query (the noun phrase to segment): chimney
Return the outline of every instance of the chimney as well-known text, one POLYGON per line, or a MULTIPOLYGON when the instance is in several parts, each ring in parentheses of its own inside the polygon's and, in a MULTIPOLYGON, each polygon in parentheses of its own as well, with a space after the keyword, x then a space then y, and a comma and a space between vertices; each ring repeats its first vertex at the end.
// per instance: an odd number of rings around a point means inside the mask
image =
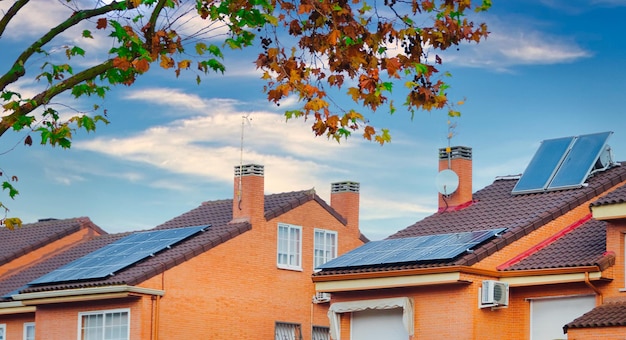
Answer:
POLYGON ((233 209, 233 222, 250 221, 254 218, 262 218, 264 215, 264 166, 255 164, 246 164, 248 165, 235 166, 233 209))
POLYGON ((360 197, 359 190, 361 185, 357 182, 346 181, 342 182, 331 183, 331 207, 345 218, 346 218, 348 227, 353 230, 358 231, 359 229, 359 203, 360 197))
POLYGON ((459 178, 458 189, 453 193, 445 197, 440 193, 438 195, 438 206, 440 211, 453 207, 457 207, 472 202, 472 149, 464 146, 455 146, 453 147, 439 149, 439 171, 449 169, 455 172, 459 178))

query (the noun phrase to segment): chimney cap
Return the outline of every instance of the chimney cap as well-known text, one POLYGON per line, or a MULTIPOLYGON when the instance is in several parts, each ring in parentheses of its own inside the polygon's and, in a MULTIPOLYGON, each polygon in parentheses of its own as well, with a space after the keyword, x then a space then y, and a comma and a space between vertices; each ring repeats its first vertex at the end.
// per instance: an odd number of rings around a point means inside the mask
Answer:
POLYGON ((331 184, 331 193, 349 192, 353 192, 358 193, 360 188, 360 183, 351 181, 345 181, 341 182, 336 182, 331 184))
POLYGON ((247 164, 243 165, 239 165, 234 167, 235 172, 235 176, 248 176, 253 175, 260 176, 264 176, 264 167, 263 165, 253 164, 247 164))
POLYGON ((452 159, 465 159, 472 160, 472 148, 464 146, 454 146, 450 147, 450 151, 448 154, 447 149, 449 148, 439 148, 439 160, 445 160, 449 158, 452 159))

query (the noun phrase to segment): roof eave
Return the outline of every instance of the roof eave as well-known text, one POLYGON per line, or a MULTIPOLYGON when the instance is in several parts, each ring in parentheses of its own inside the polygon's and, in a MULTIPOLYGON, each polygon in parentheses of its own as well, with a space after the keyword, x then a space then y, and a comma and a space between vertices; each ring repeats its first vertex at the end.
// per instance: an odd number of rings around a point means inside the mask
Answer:
POLYGON ((594 218, 598 220, 609 220, 626 218, 626 202, 621 202, 614 204, 610 204, 591 206, 591 210, 594 218))
MULTIPOLYGON (((528 286, 532 285, 574 282, 585 282, 587 274, 590 280, 612 280, 604 276, 599 266, 588 266, 557 268, 511 271, 498 271, 462 266, 449 266, 447 267, 437 267, 402 270, 324 275, 313 276, 312 280, 316 285, 316 289, 324 287, 326 282, 347 282, 343 287, 347 290, 357 290, 381 286, 381 283, 366 284, 365 281, 383 279, 390 281, 386 287, 391 287, 393 278, 414 277, 413 285, 425 285, 460 282, 467 283, 472 281, 464 278, 462 274, 479 275, 507 282, 512 286, 528 286), (458 279, 448 275, 459 273, 458 279)), ((407 279, 397 280, 398 287, 404 287, 400 284, 407 279)), ((336 291, 343 285, 334 285, 336 291)))
POLYGON ((118 285, 114 286, 109 286, 85 288, 60 290, 37 292, 16 294, 11 296, 13 300, 18 301, 24 306, 57 303, 100 300, 129 297, 142 295, 161 296, 165 294, 165 290, 160 290, 133 286, 125 285, 118 285))

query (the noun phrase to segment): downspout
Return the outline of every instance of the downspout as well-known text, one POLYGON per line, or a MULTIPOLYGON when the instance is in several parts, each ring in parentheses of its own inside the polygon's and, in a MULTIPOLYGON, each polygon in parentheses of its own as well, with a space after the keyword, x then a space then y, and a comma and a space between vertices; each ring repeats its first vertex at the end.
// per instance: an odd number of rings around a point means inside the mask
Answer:
POLYGON ((154 325, 155 323, 154 331, 154 335, 153 340, 158 340, 159 338, 159 323, 160 317, 159 319, 160 311, 160 304, 161 296, 156 296, 156 300, 155 304, 156 304, 155 310, 156 308, 155 314, 156 312, 155 318, 155 320, 154 325))
POLYGON ((590 282, 589 276, 589 272, 585 272, 585 284, 590 288, 596 293, 596 299, 597 305, 601 305, 603 302, 603 296, 601 291, 590 282))

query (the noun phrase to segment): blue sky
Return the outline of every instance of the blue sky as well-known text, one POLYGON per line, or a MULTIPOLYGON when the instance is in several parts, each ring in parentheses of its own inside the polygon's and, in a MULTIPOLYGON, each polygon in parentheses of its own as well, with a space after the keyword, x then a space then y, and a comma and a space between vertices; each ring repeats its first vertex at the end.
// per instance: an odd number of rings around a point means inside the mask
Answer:
MULTIPOLYGON (((19 143, 24 134, 6 134, 0 142, 0 166, 7 174, 19 176, 19 195, 14 201, 5 196, 0 200, 11 209, 9 216, 18 216, 27 223, 42 218, 64 218, 87 216, 108 232, 147 229, 198 206, 203 201, 233 197, 233 166, 243 162, 265 165, 266 194, 314 188, 328 202, 331 182, 347 180, 361 182, 361 230, 372 239, 380 239, 437 211, 437 149, 447 145, 448 119, 445 112, 419 112, 413 119, 400 108, 393 116, 381 111, 369 117, 376 126, 390 128, 393 142, 383 147, 356 137, 340 143, 314 137, 307 122, 283 120, 282 111, 294 103, 287 101, 278 107, 267 102, 262 91, 263 84, 253 66, 255 50, 228 54, 227 73, 205 77, 199 87, 191 75, 176 79, 172 73, 158 70, 140 78, 133 87, 116 87, 100 105, 106 107, 112 124, 99 126, 95 134, 77 133, 71 150, 38 146, 26 147, 19 143), (243 154, 240 147, 243 116, 247 116, 244 126, 243 154)), ((474 191, 492 183, 496 176, 521 174, 542 140, 605 131, 615 131, 609 141, 616 160, 626 160, 626 113, 623 108, 626 95, 626 38, 622 35, 626 3, 621 0, 494 0, 492 9, 478 18, 488 23, 491 34, 486 41, 443 53, 443 69, 452 72, 450 98, 465 101, 450 144, 473 147, 474 191)), ((46 11, 32 11, 10 26, 0 41, 0 61, 4 72, 21 48, 49 25, 54 16, 64 15, 57 2, 38 2, 46 11)), ((31 93, 43 85, 24 80, 16 85, 21 92, 31 93)), ((83 48, 106 49, 93 42, 83 48)), ((72 102, 75 107, 88 107, 86 102, 72 102)), ((398 92, 396 102, 404 102, 398 92)), ((3 10, 12 2, 2 3, 3 10)))

